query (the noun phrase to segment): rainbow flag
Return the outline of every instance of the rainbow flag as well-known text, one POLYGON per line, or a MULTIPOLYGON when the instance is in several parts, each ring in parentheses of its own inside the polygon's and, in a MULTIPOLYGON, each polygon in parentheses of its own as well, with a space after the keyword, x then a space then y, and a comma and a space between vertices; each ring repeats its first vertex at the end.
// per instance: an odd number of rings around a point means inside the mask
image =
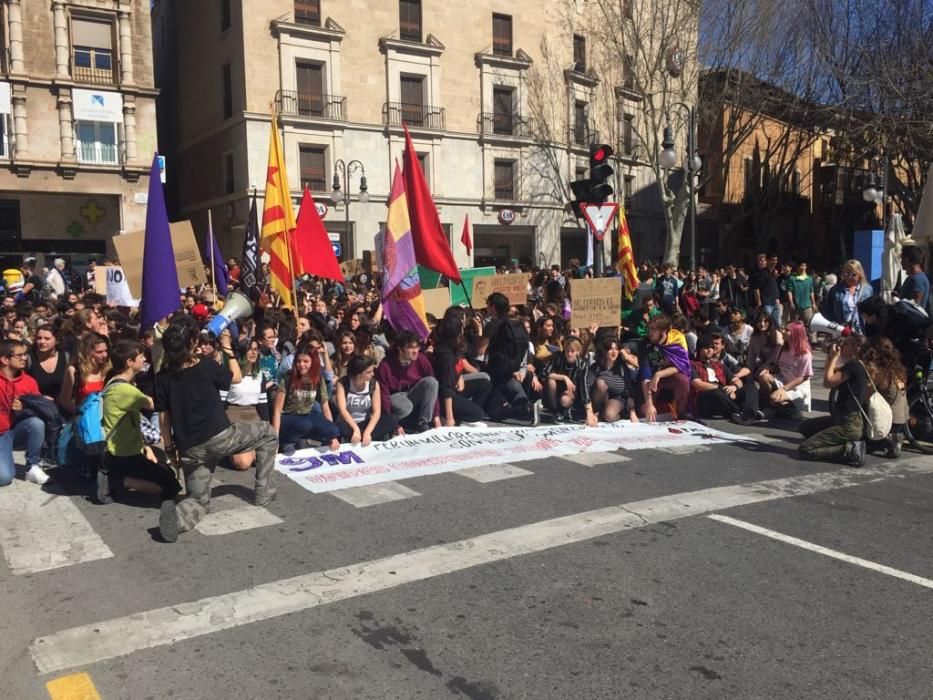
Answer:
POLYGON ((618 232, 618 251, 617 268, 624 280, 624 291, 627 299, 632 300, 639 283, 630 232, 627 221, 624 205, 620 204, 618 212, 619 221, 618 232))
POLYGON ((395 330, 410 330, 423 340, 428 336, 429 332, 421 286, 417 266, 409 216, 405 183, 397 162, 389 201, 386 224, 381 247, 384 279, 382 289, 382 300, 384 317, 395 330))
POLYGON ((276 126, 277 121, 274 114, 271 124, 270 144, 260 242, 262 249, 268 252, 270 257, 271 286, 279 295, 287 307, 291 306, 293 282, 294 278, 289 247, 289 237, 294 231, 296 226, 284 160, 276 126))

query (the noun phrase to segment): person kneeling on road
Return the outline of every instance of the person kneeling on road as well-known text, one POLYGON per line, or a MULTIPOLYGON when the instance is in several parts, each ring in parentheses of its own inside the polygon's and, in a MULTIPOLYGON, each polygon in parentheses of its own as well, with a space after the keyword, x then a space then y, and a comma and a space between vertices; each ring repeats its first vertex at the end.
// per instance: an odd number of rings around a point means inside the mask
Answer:
POLYGON ((697 359, 692 362, 693 374, 691 386, 695 394, 695 413, 701 418, 710 418, 716 416, 728 417, 734 422, 741 425, 750 425, 755 422, 758 409, 758 388, 753 380, 747 379, 745 382, 720 361, 714 358, 717 348, 717 342, 711 336, 703 336, 697 342, 697 359))

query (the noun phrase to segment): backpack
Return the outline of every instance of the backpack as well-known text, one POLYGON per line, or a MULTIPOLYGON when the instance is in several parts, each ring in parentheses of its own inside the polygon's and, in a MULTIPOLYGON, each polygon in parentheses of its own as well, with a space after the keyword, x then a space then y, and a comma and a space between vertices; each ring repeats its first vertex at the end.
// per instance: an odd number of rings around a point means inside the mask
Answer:
MULTIPOLYGON (((862 364, 873 390, 867 403, 867 413, 860 402, 855 399, 866 422, 865 435, 868 440, 877 441, 886 438, 890 432, 893 424, 893 414, 891 406, 883 396, 878 392, 870 375, 862 364)), ((851 386, 848 387, 851 393, 851 386)))
POLYGON ((102 392, 92 392, 84 400, 80 406, 73 422, 73 435, 75 443, 80 452, 89 456, 99 456, 103 454, 106 448, 106 441, 102 425, 102 405, 103 401, 102 392))
POLYGON ((488 358, 487 369, 494 378, 502 378, 509 377, 520 369, 526 357, 530 341, 524 326, 523 322, 515 320, 504 320, 491 340, 488 350, 488 358))

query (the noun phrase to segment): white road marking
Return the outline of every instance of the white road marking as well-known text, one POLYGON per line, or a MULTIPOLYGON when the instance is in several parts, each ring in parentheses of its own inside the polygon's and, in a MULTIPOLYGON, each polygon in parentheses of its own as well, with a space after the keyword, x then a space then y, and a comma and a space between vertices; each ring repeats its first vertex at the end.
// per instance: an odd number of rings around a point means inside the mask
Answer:
POLYGON ((72 500, 67 496, 53 492, 59 488, 50 484, 46 491, 34 484, 16 479, 11 485, 0 490, 0 546, 13 574, 27 574, 113 557, 113 553, 91 526, 72 500))
POLYGON ((748 522, 717 514, 711 514, 706 517, 727 524, 791 545, 835 559, 894 577, 925 587, 933 589, 933 581, 910 573, 837 551, 791 536, 772 530, 758 526, 748 522))
POLYGON ((208 536, 216 536, 282 523, 281 519, 264 508, 255 506, 232 494, 227 494, 211 499, 211 511, 196 525, 196 529, 202 534, 208 536))
POLYGON ((561 455, 558 459, 569 461, 587 467, 593 467, 610 464, 619 464, 625 462, 631 461, 632 457, 622 455, 610 452, 606 453, 596 452, 586 452, 572 455, 561 455))
POLYGON ((684 455, 696 453, 710 452, 711 448, 708 446, 691 445, 689 446, 682 446, 663 448, 658 448, 658 451, 672 455, 684 455))
POLYGON ((933 458, 923 457, 899 463, 860 469, 840 469, 824 473, 727 486, 665 496, 561 517, 344 567, 262 584, 251 588, 64 630, 35 640, 29 647, 39 673, 56 672, 265 620, 487 564, 666 521, 674 520, 734 507, 863 485, 887 479, 933 473, 933 458))
POLYGON ((530 475, 534 472, 506 463, 479 466, 467 468, 453 472, 454 473, 481 483, 488 483, 530 475))
POLYGON ((396 482, 385 482, 369 485, 356 487, 330 492, 334 496, 357 508, 362 508, 389 502, 401 500, 422 495, 416 491, 396 482))

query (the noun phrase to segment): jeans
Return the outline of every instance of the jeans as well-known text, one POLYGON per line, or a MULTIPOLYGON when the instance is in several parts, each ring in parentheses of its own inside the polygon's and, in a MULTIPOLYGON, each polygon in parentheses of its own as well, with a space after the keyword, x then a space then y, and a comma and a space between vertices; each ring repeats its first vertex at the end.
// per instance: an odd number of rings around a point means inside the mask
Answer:
POLYGON ((7 486, 11 484, 16 474, 13 452, 14 446, 25 445, 26 453, 25 459, 27 469, 39 463, 42 448, 45 438, 45 424, 37 417, 33 416, 20 421, 10 430, 0 436, 0 486, 7 486))
POLYGON ((336 425, 325 418, 320 408, 316 412, 313 408, 307 415, 287 414, 283 413, 281 417, 279 439, 281 445, 292 445, 301 439, 313 439, 326 444, 332 439, 340 436, 340 432, 336 425))
POLYGON ((409 418, 408 422, 414 422, 418 424, 431 424, 434 418, 439 386, 436 377, 423 377, 406 392, 398 392, 391 395, 390 400, 392 412, 400 421, 409 418))
POLYGON ((521 383, 513 377, 504 382, 494 382, 491 392, 486 402, 486 412, 492 420, 497 421, 512 418, 527 418, 529 414, 529 399, 521 383))
POLYGON ((756 415, 759 404, 759 394, 758 387, 753 380, 743 381, 743 387, 736 392, 735 399, 731 398, 720 388, 700 392, 696 394, 695 406, 697 415, 702 418, 709 418, 719 415, 728 418, 734 413, 740 412, 747 416, 752 417, 756 415))
POLYGON ((779 304, 764 304, 760 307, 760 311, 766 314, 770 317, 775 328, 782 328, 781 307, 779 304))
MULTIPOLYGON (((381 414, 372 432, 372 440, 379 441, 390 439, 398 427, 398 420, 390 413, 388 414, 381 414)), ((337 418, 337 425, 345 442, 349 442, 353 433, 354 427, 359 428, 361 435, 365 430, 369 422, 369 419, 352 426, 341 418, 337 418)))

